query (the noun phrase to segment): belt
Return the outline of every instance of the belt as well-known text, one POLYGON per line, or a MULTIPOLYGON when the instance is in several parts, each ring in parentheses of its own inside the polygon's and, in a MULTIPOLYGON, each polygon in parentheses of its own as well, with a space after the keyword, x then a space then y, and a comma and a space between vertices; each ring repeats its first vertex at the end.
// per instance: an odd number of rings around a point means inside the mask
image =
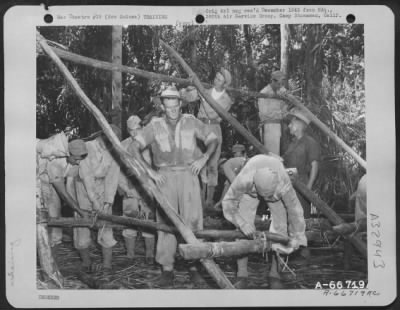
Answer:
POLYGON ((264 124, 279 124, 281 123, 281 119, 265 119, 267 120, 263 120, 259 123, 264 124))
POLYGON ((200 118, 199 118, 199 121, 200 119, 203 123, 208 124, 220 124, 220 121, 217 119, 200 118))
POLYGON ((191 167, 189 166, 162 166, 157 168, 160 170, 175 171, 182 171, 187 170, 191 167))

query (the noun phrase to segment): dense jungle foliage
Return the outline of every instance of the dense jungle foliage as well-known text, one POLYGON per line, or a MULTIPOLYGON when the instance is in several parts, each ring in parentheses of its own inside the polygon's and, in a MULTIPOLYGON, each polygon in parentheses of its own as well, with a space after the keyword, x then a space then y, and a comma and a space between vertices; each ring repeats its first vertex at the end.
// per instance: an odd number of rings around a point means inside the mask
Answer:
MULTIPOLYGON (((232 72, 232 88, 259 91, 269 83, 271 72, 284 67, 288 76, 287 86, 315 115, 365 159, 366 153, 364 68, 364 25, 344 24, 294 25, 231 25, 191 26, 179 28, 171 26, 154 27, 144 26, 128 26, 123 28, 122 45, 122 64, 133 67, 178 77, 187 77, 183 70, 157 43, 156 37, 160 37, 179 52, 203 82, 211 82, 217 70, 223 66, 232 72), (284 33, 287 39, 285 46, 281 49, 281 39, 284 33)), ((62 130, 71 136, 86 137, 99 129, 95 120, 79 101, 48 57, 38 56, 37 64, 37 138, 44 138, 62 130)), ((317 128, 311 124, 309 132, 321 145, 323 158, 315 191, 329 204, 337 209, 348 208, 349 198, 356 188, 359 179, 364 172, 355 161, 317 128)), ((39 31, 45 38, 61 45, 70 51, 85 56, 105 61, 111 61, 112 45, 111 26, 76 26, 72 27, 40 27, 39 31)), ((152 100, 166 84, 156 80, 148 80, 134 75, 122 74, 122 124, 133 113, 143 118, 156 109, 156 100, 152 100)), ((84 91, 110 121, 112 120, 111 101, 112 76, 111 72, 65 62, 84 91)), ((255 109, 256 98, 231 93, 234 103, 231 113, 258 138, 260 137, 257 111, 255 109)), ((238 142, 248 145, 250 155, 255 153, 242 137, 235 132, 229 124, 223 121, 224 151, 227 155, 232 144, 238 142)), ((288 143, 290 138, 285 125, 282 140, 283 149, 288 143)), ((188 105, 186 112, 195 113, 197 105, 188 105)))

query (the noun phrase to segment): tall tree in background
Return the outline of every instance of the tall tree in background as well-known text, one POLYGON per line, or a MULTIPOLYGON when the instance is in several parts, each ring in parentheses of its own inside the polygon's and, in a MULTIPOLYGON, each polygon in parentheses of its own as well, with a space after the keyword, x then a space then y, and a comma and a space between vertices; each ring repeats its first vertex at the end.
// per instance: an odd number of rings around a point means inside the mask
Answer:
MULTIPOLYGON (((116 125, 120 128, 122 128, 122 72, 116 71, 112 71, 112 89, 111 87, 112 93, 111 109, 112 113, 112 123, 116 125)), ((112 63, 116 65, 122 65, 122 26, 112 26, 112 54, 112 63)))

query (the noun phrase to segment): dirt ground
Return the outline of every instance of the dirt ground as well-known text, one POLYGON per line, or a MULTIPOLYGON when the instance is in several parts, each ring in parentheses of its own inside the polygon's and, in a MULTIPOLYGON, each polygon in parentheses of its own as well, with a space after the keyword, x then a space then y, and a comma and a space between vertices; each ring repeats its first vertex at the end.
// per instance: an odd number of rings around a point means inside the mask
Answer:
MULTIPOLYGON (((118 242, 113 249, 113 273, 106 275, 100 271, 92 273, 85 273, 80 271, 80 260, 78 252, 74 249, 71 238, 72 231, 65 230, 64 239, 57 261, 60 270, 64 278, 64 289, 158 289, 155 280, 161 275, 161 269, 159 265, 147 265, 144 259, 144 245, 143 238, 139 235, 136 245, 137 258, 131 259, 125 256, 126 252, 121 232, 115 232, 115 237, 118 242)), ((325 284, 331 281, 362 280, 367 282, 367 261, 354 251, 350 260, 351 264, 349 269, 344 271, 343 244, 342 240, 338 240, 333 246, 309 245, 311 255, 306 259, 297 253, 291 255, 286 262, 287 257, 281 257, 287 264, 284 268, 282 280, 283 289, 314 289, 318 281, 325 284)), ((174 285, 165 289, 219 289, 203 267, 199 264, 199 270, 205 281, 201 286, 195 287, 189 278, 188 269, 188 262, 177 254, 175 268, 175 276, 174 285)), ((267 276, 271 260, 267 261, 261 254, 252 254, 249 258, 249 282, 248 289, 270 289, 270 282, 267 276)), ((235 258, 216 258, 215 261, 220 267, 231 282, 235 282, 236 268, 235 258)), ((37 286, 44 289, 57 288, 51 281, 44 278, 38 264, 38 273, 37 286)), ((94 244, 91 248, 91 257, 95 265, 101 265, 101 248, 94 244)))

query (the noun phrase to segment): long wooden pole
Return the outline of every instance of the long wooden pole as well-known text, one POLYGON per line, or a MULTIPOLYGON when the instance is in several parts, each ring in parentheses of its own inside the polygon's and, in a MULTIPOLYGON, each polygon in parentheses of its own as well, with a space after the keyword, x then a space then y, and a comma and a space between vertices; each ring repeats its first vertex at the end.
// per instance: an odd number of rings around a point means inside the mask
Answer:
MULTIPOLYGON (((93 225, 93 220, 84 218, 49 218, 47 225, 51 227, 93 227, 97 229, 101 228, 104 223, 114 223, 109 227, 123 229, 131 227, 135 227, 142 228, 146 230, 156 231, 158 230, 173 234, 179 234, 179 231, 174 227, 168 225, 146 220, 140 220, 135 218, 118 216, 101 213, 97 214, 100 221, 96 221, 93 225)), ((247 239, 247 238, 241 231, 235 230, 227 230, 205 229, 207 230, 194 231, 195 237, 203 239, 220 239, 224 240, 247 239)), ((258 232, 265 234, 266 238, 271 241, 286 244, 289 242, 289 238, 280 234, 268 232, 258 232)))
MULTIPOLYGON (((140 162, 125 151, 120 142, 105 118, 99 110, 86 95, 67 68, 59 58, 48 45, 43 37, 37 31, 37 39, 41 47, 45 52, 55 63, 82 103, 94 116, 115 150, 118 154, 122 162, 139 180, 148 194, 156 199, 160 206, 168 217, 177 228, 181 234, 184 240, 188 243, 201 243, 196 238, 192 231, 188 228, 183 220, 179 215, 172 207, 169 202, 161 192, 154 182, 149 178, 149 174, 146 168, 140 162)), ((216 282, 221 288, 228 289, 234 289, 233 285, 219 267, 210 259, 202 259, 200 261, 216 282)))
MULTIPOLYGON (((226 120, 245 137, 247 141, 257 148, 261 152, 267 154, 272 154, 253 136, 244 128, 228 113, 219 106, 212 97, 207 94, 196 75, 184 60, 174 49, 160 39, 161 45, 165 48, 169 55, 177 60, 192 79, 194 84, 210 105, 222 118, 226 120)), ((317 204, 318 204, 327 218, 336 225, 344 222, 336 213, 303 184, 292 180, 293 185, 297 190, 318 207, 317 204)), ((364 243, 358 238, 354 236, 350 240, 361 253, 362 255, 366 256, 366 244, 364 243)))
MULTIPOLYGON (((75 63, 99 69, 124 72, 149 79, 161 80, 162 81, 174 83, 184 86, 194 85, 193 81, 190 79, 177 78, 138 69, 127 66, 115 64, 83 56, 55 47, 53 47, 54 52, 61 58, 75 63)), ((350 147, 322 122, 310 111, 294 96, 290 94, 282 95, 273 95, 262 94, 258 92, 241 90, 230 87, 226 90, 246 96, 258 98, 278 98, 292 104, 302 110, 318 128, 320 128, 322 132, 330 137, 336 143, 347 152, 366 170, 366 161, 363 159, 350 147)), ((213 86, 207 83, 201 82, 203 86, 208 88, 213 86)))

